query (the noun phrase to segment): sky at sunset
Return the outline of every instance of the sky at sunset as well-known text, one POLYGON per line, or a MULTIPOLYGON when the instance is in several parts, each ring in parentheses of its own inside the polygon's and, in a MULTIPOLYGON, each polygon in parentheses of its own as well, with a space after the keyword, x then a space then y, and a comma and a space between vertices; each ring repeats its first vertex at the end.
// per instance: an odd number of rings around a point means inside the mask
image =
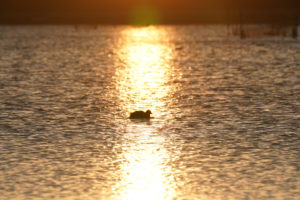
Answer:
POLYGON ((9 0, 0 2, 0 24, 45 23, 67 23, 78 24, 82 23, 117 24, 183 24, 206 23, 234 23, 240 21, 240 11, 245 22, 294 21, 297 17, 300 6, 300 1, 296 0, 202 0, 41 0, 9 0))

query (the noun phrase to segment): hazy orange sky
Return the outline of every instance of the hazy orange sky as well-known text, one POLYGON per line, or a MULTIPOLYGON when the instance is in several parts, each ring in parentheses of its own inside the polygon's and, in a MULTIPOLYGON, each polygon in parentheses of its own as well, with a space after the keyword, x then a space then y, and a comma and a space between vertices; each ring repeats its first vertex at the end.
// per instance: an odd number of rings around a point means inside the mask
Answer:
POLYGON ((17 23, 85 23, 116 24, 128 24, 143 23, 168 24, 219 23, 235 22, 240 20, 239 12, 242 11, 242 15, 245 21, 276 21, 280 20, 287 21, 295 20, 297 13, 300 9, 300 0, 3 0, 0 4, 0 23, 4 24, 17 23))

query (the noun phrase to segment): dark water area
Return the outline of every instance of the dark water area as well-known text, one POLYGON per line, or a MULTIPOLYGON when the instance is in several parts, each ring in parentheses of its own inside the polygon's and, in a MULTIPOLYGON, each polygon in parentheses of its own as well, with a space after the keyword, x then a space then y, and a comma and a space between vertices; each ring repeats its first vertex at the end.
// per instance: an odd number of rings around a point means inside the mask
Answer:
POLYGON ((162 199, 214 199, 300 199, 300 42, 296 39, 277 37, 250 38, 243 40, 227 34, 226 26, 154 26, 142 27, 120 26, 81 27, 63 26, 0 26, 0 199, 145 199, 153 200, 162 199), (151 120, 129 120, 129 112, 148 109, 153 112, 151 120))

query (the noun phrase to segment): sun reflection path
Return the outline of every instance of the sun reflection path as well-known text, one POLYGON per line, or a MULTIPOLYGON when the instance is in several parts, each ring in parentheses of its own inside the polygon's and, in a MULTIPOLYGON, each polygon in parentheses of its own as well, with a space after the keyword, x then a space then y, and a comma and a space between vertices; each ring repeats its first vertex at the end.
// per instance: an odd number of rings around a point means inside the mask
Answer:
POLYGON ((173 199, 175 196, 175 185, 174 178, 172 175, 172 168, 168 164, 170 157, 168 152, 162 145, 165 139, 164 137, 151 134, 152 130, 143 127, 143 135, 135 131, 132 131, 130 137, 131 141, 131 145, 125 145, 123 148, 124 153, 122 155, 124 160, 127 161, 121 164, 121 168, 123 172, 120 187, 120 199, 125 200, 164 200, 173 199))
MULTIPOLYGON (((120 109, 128 116, 129 112, 136 110, 145 110, 149 109, 154 113, 155 119, 165 115, 167 105, 170 100, 169 95, 172 91, 171 81, 174 73, 172 66, 172 49, 166 41, 167 33, 162 29, 158 29, 155 27, 147 27, 145 28, 126 28, 122 34, 121 42, 118 54, 119 58, 119 66, 115 75, 116 86, 119 93, 119 103, 120 109)), ((150 125, 151 122, 142 122, 138 123, 132 122, 128 122, 121 146, 123 152, 119 155, 120 165, 120 180, 116 185, 114 189, 117 193, 116 199, 127 200, 163 200, 174 199, 176 196, 176 184, 173 177, 172 168, 170 164, 171 156, 164 144, 168 143, 166 137, 157 133, 157 125, 150 125)))
POLYGON ((147 28, 135 28, 123 31, 122 41, 126 41, 121 46, 119 53, 119 58, 124 65, 118 69, 116 73, 116 80, 120 98, 121 110, 128 113, 134 110, 144 110, 151 109, 152 112, 158 115, 162 113, 167 102, 167 97, 171 90, 172 89, 169 83, 173 75, 173 71, 171 63, 172 55, 172 50, 167 43, 160 42, 160 38, 166 38, 166 33, 162 30, 149 27, 147 28))

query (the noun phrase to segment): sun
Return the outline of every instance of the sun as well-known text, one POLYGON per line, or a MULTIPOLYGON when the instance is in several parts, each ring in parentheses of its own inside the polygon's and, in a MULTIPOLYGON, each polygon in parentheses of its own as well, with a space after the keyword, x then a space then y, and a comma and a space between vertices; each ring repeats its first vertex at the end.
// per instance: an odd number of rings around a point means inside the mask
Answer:
POLYGON ((131 9, 129 17, 130 24, 135 25, 155 25, 160 24, 161 20, 160 12, 159 11, 155 6, 144 4, 140 5, 137 5, 132 8, 134 9, 131 9))

